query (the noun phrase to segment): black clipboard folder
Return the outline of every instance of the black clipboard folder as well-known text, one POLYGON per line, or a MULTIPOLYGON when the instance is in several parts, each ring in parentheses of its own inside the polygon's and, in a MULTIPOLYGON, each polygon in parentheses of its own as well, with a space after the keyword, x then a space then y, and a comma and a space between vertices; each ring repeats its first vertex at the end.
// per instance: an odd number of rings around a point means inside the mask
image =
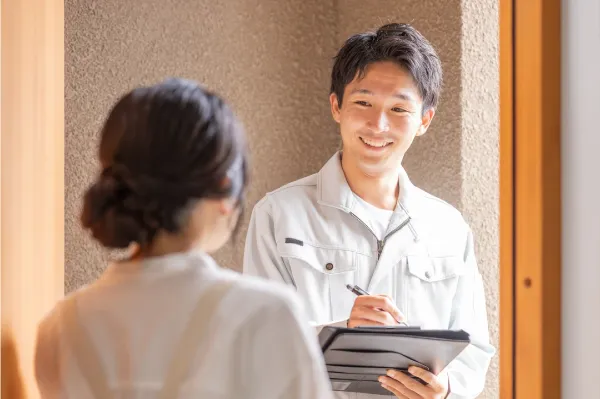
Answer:
POLYGON ((411 366, 421 367, 437 375, 470 344, 469 334, 462 330, 428 330, 409 326, 345 328, 326 326, 320 332, 319 339, 333 390, 338 391, 356 392, 387 395, 388 391, 382 388, 377 377, 385 375, 388 368, 405 371, 411 366))

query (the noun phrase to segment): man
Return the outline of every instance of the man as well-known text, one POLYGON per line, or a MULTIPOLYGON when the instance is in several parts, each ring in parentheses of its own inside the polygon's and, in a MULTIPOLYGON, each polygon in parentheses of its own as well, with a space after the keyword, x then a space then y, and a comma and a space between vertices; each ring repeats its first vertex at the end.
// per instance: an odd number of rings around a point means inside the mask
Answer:
MULTIPOLYGON (((393 325, 403 321, 429 329, 463 329, 471 334, 472 343, 438 376, 418 368, 409 371, 428 383, 424 385, 399 372, 380 378, 381 384, 398 398, 474 398, 482 391, 489 363, 495 349, 490 345, 483 283, 477 267, 471 230, 458 211, 451 206, 412 185, 401 165, 404 157, 415 137, 425 134, 434 116, 442 83, 442 70, 438 56, 428 41, 410 25, 388 24, 373 32, 358 34, 349 38, 337 54, 333 68, 330 101, 333 118, 339 124, 343 146, 318 173, 287 185, 267 195, 254 208, 246 243, 244 272, 292 284, 302 297, 309 314, 316 325, 334 324, 352 327, 370 325, 393 325), (346 288, 346 284, 357 285, 372 294, 357 297, 346 288)), ((373 395, 359 395, 355 397, 382 397, 373 395)))

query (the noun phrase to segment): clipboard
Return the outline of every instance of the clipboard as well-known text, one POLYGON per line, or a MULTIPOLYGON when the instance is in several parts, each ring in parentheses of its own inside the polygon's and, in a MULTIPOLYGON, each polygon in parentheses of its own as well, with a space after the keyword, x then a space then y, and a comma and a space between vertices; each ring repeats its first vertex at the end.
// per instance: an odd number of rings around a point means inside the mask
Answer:
MULTIPOLYGON (((429 330, 408 326, 349 328, 326 326, 320 332, 319 339, 333 390, 386 395, 390 393, 383 389, 378 381, 378 377, 385 374, 387 369, 396 369, 406 372, 410 366, 419 366, 437 375, 470 344, 469 334, 462 330, 429 330)), ((413 379, 421 380, 411 375, 413 379)))

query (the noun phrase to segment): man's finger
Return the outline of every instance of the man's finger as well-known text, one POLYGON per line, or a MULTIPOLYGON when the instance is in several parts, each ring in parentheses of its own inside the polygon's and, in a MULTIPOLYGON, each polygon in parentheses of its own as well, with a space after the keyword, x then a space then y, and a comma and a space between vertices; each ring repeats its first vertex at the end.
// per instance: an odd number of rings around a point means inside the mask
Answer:
POLYGON ((419 367, 414 366, 410 366, 408 370, 410 374, 421 379, 427 383, 427 384, 432 385, 437 384, 437 382, 434 375, 426 370, 423 369, 419 367))
POLYGON ((376 310, 372 308, 368 307, 358 307, 353 310, 351 314, 351 318, 368 319, 386 325, 392 325, 397 323, 390 313, 384 311, 376 310))
POLYGON ((347 324, 349 328, 354 328, 360 326, 382 326, 385 324, 367 319, 355 318, 351 317, 348 322, 347 324))
POLYGON ((388 309, 384 309, 387 310, 389 312, 396 322, 397 321, 398 323, 402 322, 405 322, 406 320, 405 316, 401 313, 399 309, 394 305, 388 309))
POLYGON ((393 302, 389 297, 381 295, 365 295, 356 297, 355 304, 361 306, 365 306, 375 308, 379 308, 388 311, 389 307, 394 307, 393 302))
POLYGON ((387 312, 391 314, 394 319, 398 322, 405 321, 405 317, 399 310, 394 303, 392 299, 388 296, 379 295, 375 296, 365 296, 358 296, 355 301, 355 306, 357 305, 361 307, 370 307, 375 309, 379 309, 387 312))
POLYGON ((414 399, 422 399, 421 396, 414 392, 409 389, 396 379, 391 378, 387 376, 380 376, 379 380, 383 387, 393 393, 399 398, 414 399))
POLYGON ((421 396, 426 396, 427 394, 433 392, 431 388, 420 383, 416 381, 409 376, 402 372, 397 370, 388 370, 387 375, 393 379, 397 380, 400 383, 407 389, 421 396))
POLYGON ((406 396, 403 395, 399 392, 393 388, 383 383, 381 383, 381 386, 385 389, 392 393, 396 398, 403 399, 407 399, 406 396))
POLYGON ((401 399, 409 399, 409 398, 390 386, 387 385, 383 383, 381 383, 381 386, 396 396, 396 398, 401 399))
POLYGON ((435 375, 428 371, 419 367, 411 366, 408 370, 410 374, 421 379, 428 384, 432 389, 436 391, 441 391, 446 387, 443 387, 439 380, 435 375))

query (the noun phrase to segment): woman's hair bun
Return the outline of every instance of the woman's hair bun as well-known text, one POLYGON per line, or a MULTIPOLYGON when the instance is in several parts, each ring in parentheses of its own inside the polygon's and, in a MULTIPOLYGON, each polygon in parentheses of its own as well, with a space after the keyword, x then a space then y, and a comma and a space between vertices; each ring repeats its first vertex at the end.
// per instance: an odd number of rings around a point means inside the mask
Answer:
POLYGON ((133 242, 143 244, 151 241, 157 230, 161 227, 159 221, 152 217, 152 209, 146 209, 148 204, 144 201, 140 201, 122 178, 114 175, 112 168, 106 168, 98 179, 88 190, 85 195, 81 220, 83 227, 90 230, 94 238, 107 248, 126 248, 133 242))
POLYGON ((99 151, 103 171, 85 195, 81 220, 83 227, 90 230, 95 238, 103 245, 110 248, 127 248, 133 241, 143 247, 150 244, 160 230, 176 234, 184 228, 188 208, 195 200, 234 198, 242 202, 247 180, 247 149, 242 128, 229 106, 219 97, 192 81, 181 79, 169 79, 153 86, 136 88, 125 95, 114 105, 103 127, 99 151))

